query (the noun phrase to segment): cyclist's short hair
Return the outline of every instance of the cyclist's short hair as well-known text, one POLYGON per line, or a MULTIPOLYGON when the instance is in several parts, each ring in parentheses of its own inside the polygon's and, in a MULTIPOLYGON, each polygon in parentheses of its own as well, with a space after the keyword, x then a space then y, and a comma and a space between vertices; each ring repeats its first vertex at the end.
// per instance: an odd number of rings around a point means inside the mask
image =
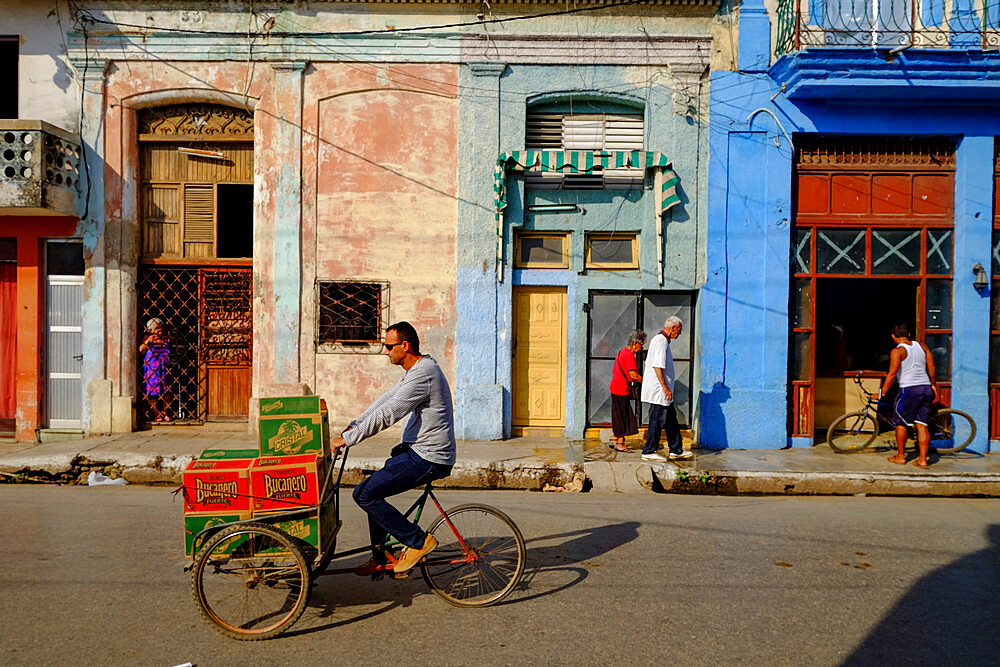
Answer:
POLYGON ((898 338, 910 338, 910 333, 906 325, 902 324, 898 324, 892 328, 892 335, 898 338))
POLYGON ((395 331, 400 342, 404 341, 409 343, 409 349, 413 354, 420 355, 419 344, 419 339, 415 328, 409 323, 405 321, 401 321, 390 325, 386 331, 395 331))

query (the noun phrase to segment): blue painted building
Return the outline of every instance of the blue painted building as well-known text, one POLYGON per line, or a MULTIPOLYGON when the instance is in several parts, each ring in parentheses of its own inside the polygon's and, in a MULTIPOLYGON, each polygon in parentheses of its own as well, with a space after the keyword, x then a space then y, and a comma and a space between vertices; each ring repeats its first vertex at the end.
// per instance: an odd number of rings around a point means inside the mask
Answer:
POLYGON ((815 444, 834 416, 856 406, 852 378, 861 370, 867 386, 876 388, 890 352, 889 325, 905 322, 933 352, 947 403, 972 415, 980 428, 971 448, 984 453, 990 448, 991 401, 996 406, 997 323, 990 311, 992 277, 998 273, 996 189, 1000 57, 995 9, 959 1, 945 13, 940 4, 895 0, 854 12, 858 3, 783 3, 770 15, 760 0, 743 3, 739 25, 738 71, 715 71, 711 78, 709 191, 705 281, 699 297, 701 335, 699 444, 712 448, 775 448, 815 444))
MULTIPOLYGON (((459 226, 457 250, 456 415, 459 438, 498 439, 521 433, 581 438, 588 428, 610 424, 609 387, 614 357, 636 327, 655 334, 669 315, 680 314, 688 326, 676 344, 683 420, 690 422, 696 402, 687 388, 697 385, 695 295, 703 271, 707 138, 704 128, 704 99, 698 107, 711 60, 711 39, 703 24, 701 36, 663 34, 644 38, 641 45, 621 33, 559 39, 547 50, 504 50, 498 59, 474 63, 462 69, 460 90, 478 92, 460 96, 460 127, 478 129, 459 135, 459 226), (502 212, 494 211, 495 182, 503 191, 502 212)), ((706 18, 717 11, 706 6, 706 18)))

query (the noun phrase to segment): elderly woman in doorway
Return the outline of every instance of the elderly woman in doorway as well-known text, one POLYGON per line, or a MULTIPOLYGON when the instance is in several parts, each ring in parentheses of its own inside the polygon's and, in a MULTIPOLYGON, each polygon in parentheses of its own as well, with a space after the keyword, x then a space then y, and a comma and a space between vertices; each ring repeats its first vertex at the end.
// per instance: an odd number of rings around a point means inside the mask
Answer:
POLYGON ((145 327, 146 331, 138 350, 142 357, 143 387, 154 423, 171 422, 169 411, 172 396, 170 388, 169 367, 171 347, 169 338, 165 330, 163 322, 160 318, 154 317, 147 321, 145 327))
POLYGON ((630 383, 641 383, 642 377, 638 372, 635 355, 642 350, 646 340, 646 334, 641 330, 635 330, 631 334, 627 345, 619 351, 615 359, 610 385, 613 438, 609 446, 618 452, 632 452, 625 444, 625 436, 638 434, 638 425, 635 412, 631 404, 631 398, 638 398, 638 386, 630 383), (633 385, 636 390, 630 390, 633 385))

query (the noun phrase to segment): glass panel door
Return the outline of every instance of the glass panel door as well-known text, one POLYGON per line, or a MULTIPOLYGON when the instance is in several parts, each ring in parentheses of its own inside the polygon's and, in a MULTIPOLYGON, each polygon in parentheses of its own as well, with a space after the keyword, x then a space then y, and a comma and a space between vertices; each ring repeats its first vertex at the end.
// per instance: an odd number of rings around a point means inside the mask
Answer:
MULTIPOLYGON (((678 420, 682 426, 689 425, 691 415, 690 394, 693 348, 693 293, 637 292, 591 292, 589 318, 588 383, 588 425, 609 425, 611 419, 610 396, 608 389, 616 355, 625 346, 632 331, 640 327, 647 335, 647 342, 662 329, 664 321, 671 316, 678 316, 683 322, 683 331, 679 338, 671 342, 676 377, 675 384, 675 402, 678 413, 678 420)), ((640 423, 645 425, 645 409, 640 406, 640 423)), ((637 360, 641 373, 644 354, 637 360)))

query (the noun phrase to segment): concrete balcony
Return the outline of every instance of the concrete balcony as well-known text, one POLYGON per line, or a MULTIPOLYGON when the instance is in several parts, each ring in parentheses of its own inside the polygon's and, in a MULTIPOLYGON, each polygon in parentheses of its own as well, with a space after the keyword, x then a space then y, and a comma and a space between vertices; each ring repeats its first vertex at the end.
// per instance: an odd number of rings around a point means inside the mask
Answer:
POLYGON ((80 217, 82 202, 80 178, 81 148, 79 137, 43 121, 23 120, 0 120, 0 215, 16 215, 20 216, 43 215, 80 217))

